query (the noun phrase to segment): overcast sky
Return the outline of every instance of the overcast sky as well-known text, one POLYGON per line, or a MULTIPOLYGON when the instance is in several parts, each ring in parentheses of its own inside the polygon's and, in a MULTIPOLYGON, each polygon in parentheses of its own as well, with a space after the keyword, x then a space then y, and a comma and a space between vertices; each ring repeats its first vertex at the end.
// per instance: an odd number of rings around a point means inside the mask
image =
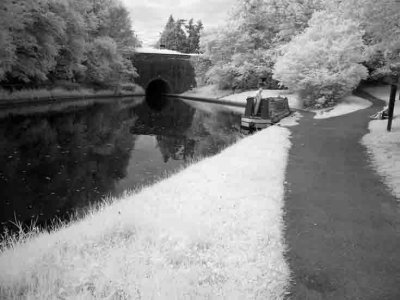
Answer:
POLYGON ((149 46, 157 41, 168 19, 169 15, 173 15, 174 19, 188 19, 192 18, 196 21, 200 19, 203 23, 205 28, 211 28, 223 23, 236 0, 122 0, 130 12, 132 21, 133 28, 145 46, 149 46))

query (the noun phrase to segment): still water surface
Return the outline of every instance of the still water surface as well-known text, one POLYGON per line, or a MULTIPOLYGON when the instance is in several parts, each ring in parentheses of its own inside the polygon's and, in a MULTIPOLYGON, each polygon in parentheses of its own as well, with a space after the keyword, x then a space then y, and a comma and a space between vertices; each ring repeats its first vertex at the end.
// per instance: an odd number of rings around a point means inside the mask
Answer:
POLYGON ((142 99, 113 99, 90 103, 69 105, 64 104, 41 107, 28 107, 8 112, 0 112, 0 212, 1 232, 6 227, 12 229, 11 221, 19 220, 27 224, 34 220, 41 226, 45 226, 55 218, 65 219, 70 212, 83 211, 89 206, 96 203, 107 196, 119 196, 125 191, 149 184, 168 173, 176 171, 193 159, 215 154, 235 141, 240 135, 239 125, 240 117, 237 113, 225 110, 200 110, 180 100, 171 100, 168 106, 159 112, 152 111, 142 99))

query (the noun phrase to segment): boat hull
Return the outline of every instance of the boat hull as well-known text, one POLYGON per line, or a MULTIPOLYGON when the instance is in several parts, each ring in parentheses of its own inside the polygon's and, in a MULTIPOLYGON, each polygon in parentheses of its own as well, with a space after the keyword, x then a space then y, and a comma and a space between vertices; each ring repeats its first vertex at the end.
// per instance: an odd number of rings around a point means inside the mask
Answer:
POLYGON ((272 121, 268 119, 264 119, 251 117, 242 117, 241 120, 241 127, 244 129, 249 129, 247 130, 254 129, 261 129, 269 127, 271 124, 272 126, 272 121))

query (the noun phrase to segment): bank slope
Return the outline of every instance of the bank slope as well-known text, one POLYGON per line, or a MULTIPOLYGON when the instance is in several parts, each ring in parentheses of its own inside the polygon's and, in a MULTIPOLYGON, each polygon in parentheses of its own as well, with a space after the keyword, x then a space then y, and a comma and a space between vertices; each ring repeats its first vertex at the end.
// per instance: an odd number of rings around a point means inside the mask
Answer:
POLYGON ((0 256, 0 298, 25 298, 48 299, 60 298, 84 299, 113 297, 155 299, 281 299, 286 291, 289 278, 289 270, 284 258, 285 247, 283 239, 283 212, 284 180, 289 146, 289 129, 278 127, 269 128, 243 139, 217 155, 194 164, 181 172, 138 193, 119 200, 82 220, 51 234, 44 234, 26 244, 3 251, 0 256))

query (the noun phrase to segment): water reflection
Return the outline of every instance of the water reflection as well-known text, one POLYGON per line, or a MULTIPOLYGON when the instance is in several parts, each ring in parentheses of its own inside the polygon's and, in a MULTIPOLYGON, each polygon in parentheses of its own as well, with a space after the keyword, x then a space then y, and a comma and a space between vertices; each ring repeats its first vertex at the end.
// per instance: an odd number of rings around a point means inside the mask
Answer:
POLYGON ((16 219, 27 222, 34 218, 43 225, 56 216, 64 218, 67 212, 83 209, 109 195, 119 195, 125 190, 134 188, 152 182, 167 172, 172 172, 191 159, 216 153, 236 140, 239 133, 239 115, 225 111, 207 112, 194 108, 181 100, 175 100, 162 111, 154 112, 144 103, 138 104, 136 100, 126 101, 112 99, 106 103, 97 103, 84 107, 70 107, 59 110, 32 112, 13 114, 3 117, 0 121, 0 218, 2 227, 10 225, 8 221, 16 219))

